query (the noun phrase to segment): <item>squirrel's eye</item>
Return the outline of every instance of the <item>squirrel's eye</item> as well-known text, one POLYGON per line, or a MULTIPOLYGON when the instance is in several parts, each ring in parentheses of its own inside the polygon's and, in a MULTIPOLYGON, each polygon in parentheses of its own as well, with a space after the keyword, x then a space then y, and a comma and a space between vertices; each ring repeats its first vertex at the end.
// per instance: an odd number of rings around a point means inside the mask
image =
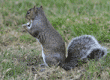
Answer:
POLYGON ((29 10, 27 13, 28 14, 30 14, 29 10))

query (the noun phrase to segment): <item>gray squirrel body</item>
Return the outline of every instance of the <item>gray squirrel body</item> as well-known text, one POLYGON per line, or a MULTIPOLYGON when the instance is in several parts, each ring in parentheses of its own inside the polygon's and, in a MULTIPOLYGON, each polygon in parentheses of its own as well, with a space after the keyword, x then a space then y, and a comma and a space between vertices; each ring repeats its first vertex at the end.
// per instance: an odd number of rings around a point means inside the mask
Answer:
POLYGON ((107 54, 107 49, 103 47, 101 47, 101 46, 93 36, 89 35, 84 35, 79 37, 73 38, 71 42, 69 43, 68 50, 68 54, 67 59, 65 55, 66 55, 65 43, 62 38, 60 34, 55 30, 47 19, 44 13, 42 6, 40 7, 35 7, 34 5, 34 7, 28 10, 26 15, 26 19, 27 19, 31 22, 23 25, 23 26, 33 37, 37 38, 40 43, 41 43, 42 47, 42 54, 43 60, 46 66, 56 65, 60 65, 62 67, 66 70, 69 70, 73 68, 78 65, 78 60, 80 60, 87 59, 85 60, 92 59, 97 59, 95 60, 99 59, 107 54))
POLYGON ((66 56, 65 58, 66 51, 65 47, 65 43, 62 38, 60 34, 55 30, 47 19, 43 11, 42 6, 40 7, 35 7, 34 5, 34 8, 32 8, 27 11, 26 18, 27 19, 32 22, 23 25, 23 26, 25 29, 26 30, 34 37, 38 39, 37 40, 41 43, 42 47, 42 54, 43 60, 46 66, 57 65, 61 63, 64 63, 66 56))

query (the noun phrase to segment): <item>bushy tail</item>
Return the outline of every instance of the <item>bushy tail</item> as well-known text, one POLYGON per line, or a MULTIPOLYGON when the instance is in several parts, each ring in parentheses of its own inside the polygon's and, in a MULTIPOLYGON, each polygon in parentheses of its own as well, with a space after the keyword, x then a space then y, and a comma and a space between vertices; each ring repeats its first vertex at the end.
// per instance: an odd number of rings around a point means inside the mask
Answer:
POLYGON ((68 49, 68 56, 65 60, 65 62, 63 66, 62 66, 65 70, 69 70, 77 66, 78 66, 78 62, 79 60, 82 61, 86 62, 85 61, 87 62, 89 60, 93 59, 98 60, 102 57, 106 55, 107 55, 107 49, 101 46, 95 38, 94 36, 88 35, 82 35, 84 36, 80 36, 73 39, 72 40, 69 44, 68 49))

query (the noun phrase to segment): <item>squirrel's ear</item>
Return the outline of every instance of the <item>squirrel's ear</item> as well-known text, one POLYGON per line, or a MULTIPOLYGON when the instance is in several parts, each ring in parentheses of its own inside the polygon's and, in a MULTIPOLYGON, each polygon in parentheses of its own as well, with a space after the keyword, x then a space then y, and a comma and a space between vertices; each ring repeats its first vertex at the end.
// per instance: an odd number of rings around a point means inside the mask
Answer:
POLYGON ((33 8, 36 13, 37 9, 35 5, 33 8))
POLYGON ((35 11, 36 7, 36 6, 33 7, 35 11))
POLYGON ((36 10, 36 6, 34 6, 33 9, 36 10))
POLYGON ((39 7, 43 9, 43 7, 41 6, 39 7))

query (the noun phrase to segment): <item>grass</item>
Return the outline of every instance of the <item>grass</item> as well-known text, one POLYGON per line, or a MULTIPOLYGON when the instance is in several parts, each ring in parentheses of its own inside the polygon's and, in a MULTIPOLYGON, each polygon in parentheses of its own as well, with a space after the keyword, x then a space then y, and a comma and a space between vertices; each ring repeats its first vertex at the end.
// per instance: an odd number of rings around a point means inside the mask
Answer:
POLYGON ((89 80, 109 80, 110 78, 110 26, 110 1, 108 0, 39 0, 31 0, 33 1, 27 0, 2 0, 0 4, 0 56, 0 76, 1 80, 30 80, 37 79, 42 80, 46 79, 55 80, 64 80, 64 79, 68 80, 72 79, 89 80), (108 53, 106 57, 96 62, 94 61, 90 61, 87 63, 75 68, 75 69, 68 71, 66 71, 58 67, 45 68, 43 69, 39 67, 39 64, 42 63, 41 50, 40 44, 30 35, 26 32, 24 30, 21 25, 28 22, 25 19, 25 17, 27 10, 33 7, 34 5, 38 6, 42 5, 46 15, 48 19, 53 26, 61 35, 65 41, 66 45, 73 38, 82 35, 86 34, 95 36, 98 41, 102 43, 100 44, 108 48, 108 53), (33 66, 35 68, 37 73, 34 73, 32 70, 33 66))

